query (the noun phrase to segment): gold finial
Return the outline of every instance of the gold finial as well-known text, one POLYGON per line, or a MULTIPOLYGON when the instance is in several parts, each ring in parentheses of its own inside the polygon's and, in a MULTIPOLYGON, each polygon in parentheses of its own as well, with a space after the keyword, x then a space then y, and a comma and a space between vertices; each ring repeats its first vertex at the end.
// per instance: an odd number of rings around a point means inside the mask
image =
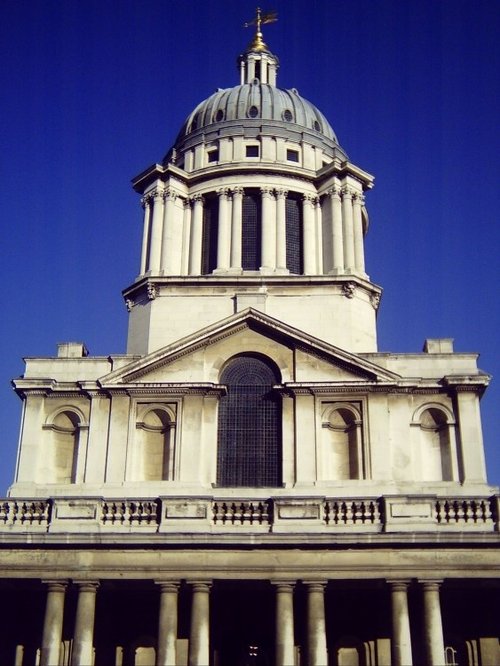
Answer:
POLYGON ((256 12, 256 17, 251 21, 244 23, 244 27, 248 27, 254 25, 256 26, 256 32, 254 37, 248 48, 251 50, 255 50, 260 51, 269 49, 263 40, 262 36, 261 27, 262 25, 278 21, 278 16, 276 11, 273 11, 262 13, 261 7, 257 7, 256 12))

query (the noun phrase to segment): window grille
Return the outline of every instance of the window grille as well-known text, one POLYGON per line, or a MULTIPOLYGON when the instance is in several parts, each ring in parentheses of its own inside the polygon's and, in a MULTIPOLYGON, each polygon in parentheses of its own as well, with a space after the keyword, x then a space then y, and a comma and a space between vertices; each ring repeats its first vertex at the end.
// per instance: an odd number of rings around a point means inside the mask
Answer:
POLYGON ((275 487, 281 484, 282 453, 281 448, 281 397, 272 389, 273 385, 280 381, 278 374, 265 360, 251 356, 240 356, 232 360, 222 373, 221 383, 227 385, 227 394, 221 398, 219 406, 217 481, 219 486, 275 487))
POLYGON ((301 202, 296 198, 289 196, 286 200, 286 266, 291 274, 303 274, 303 219, 301 202))
POLYGON ((219 203, 217 198, 213 195, 207 196, 204 208, 203 221, 202 244, 202 274, 207 274, 212 272, 217 266, 217 249, 218 227, 218 221, 219 203))
POLYGON ((262 228, 261 199, 259 191, 246 191, 243 198, 242 211, 242 266, 243 270, 259 270, 261 259, 261 242, 262 228))

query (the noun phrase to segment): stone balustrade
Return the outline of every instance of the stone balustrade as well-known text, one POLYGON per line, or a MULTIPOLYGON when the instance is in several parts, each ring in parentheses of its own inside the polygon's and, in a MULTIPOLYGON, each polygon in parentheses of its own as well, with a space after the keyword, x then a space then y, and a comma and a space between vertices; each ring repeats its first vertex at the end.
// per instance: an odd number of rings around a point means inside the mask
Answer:
POLYGON ((469 531, 500 532, 500 496, 486 497, 451 497, 394 495, 370 498, 278 497, 265 499, 196 497, 198 496, 120 499, 107 499, 91 497, 36 499, 0 499, 0 532, 99 532, 103 533, 124 532, 207 533, 234 532, 281 533, 291 528, 302 533, 369 533, 469 531))

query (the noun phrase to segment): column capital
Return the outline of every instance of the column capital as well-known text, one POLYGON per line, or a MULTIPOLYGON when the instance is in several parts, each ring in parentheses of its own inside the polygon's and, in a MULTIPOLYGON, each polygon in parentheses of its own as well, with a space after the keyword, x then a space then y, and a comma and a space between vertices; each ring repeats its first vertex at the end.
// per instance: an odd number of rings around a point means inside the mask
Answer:
POLYGON ((276 592, 287 591, 293 591, 296 585, 296 581, 286 581, 272 580, 269 582, 277 588, 276 592))
POLYGON ((422 585, 424 588, 429 589, 439 589, 443 582, 443 579, 417 579, 418 583, 422 585))
POLYGON ((96 580, 77 580, 73 579, 72 583, 78 586, 79 591, 97 591, 100 585, 100 581, 96 580))
POLYGON ((302 580, 303 584, 307 586, 308 590, 314 590, 315 588, 319 591, 320 591, 324 590, 328 583, 328 580, 302 580))
POLYGON ((213 580, 188 580, 187 583, 192 587, 194 591, 209 591, 213 584, 213 580))
POLYGON ((226 187, 223 187, 216 190, 217 194, 220 198, 225 197, 227 198, 229 196, 230 192, 230 188, 226 187))
POLYGON ((236 186, 231 188, 231 192, 233 196, 233 197, 238 196, 243 196, 244 194, 244 187, 240 186, 236 186))
POLYGON ((204 200, 203 194, 197 193, 190 196, 189 199, 194 204, 203 204, 204 200))
POLYGON ((143 208, 150 207, 153 199, 153 195, 150 193, 148 193, 141 198, 141 205, 143 208))
POLYGON ((357 191, 353 191, 353 202, 360 205, 364 205, 365 199, 364 194, 361 192, 357 191))
POLYGON ((340 187, 336 185, 334 185, 334 186, 328 189, 326 193, 330 198, 336 197, 340 199, 340 198, 342 191, 340 187))
POLYGON ((173 188, 169 187, 165 189, 164 188, 162 195, 165 200, 174 200, 177 198, 178 194, 173 188))
POLYGON ((406 591, 411 583, 411 579, 386 579, 386 582, 390 585, 393 590, 406 591))
POLYGON ((278 199, 286 199, 286 198, 288 194, 288 190, 287 190, 283 188, 277 188, 275 191, 276 195, 278 199))
POLYGON ((151 197, 156 200, 160 200, 164 199, 164 195, 165 191, 163 188, 155 188, 150 194, 151 197))
POLYGON ((193 198, 191 197, 186 197, 182 199, 182 200, 184 208, 191 208, 193 205, 193 198))
POLYGON ((64 579, 60 580, 56 579, 42 579, 42 583, 48 587, 48 591, 55 591, 64 592, 68 586, 70 580, 64 579))
POLYGON ((342 186, 342 195, 344 199, 352 199, 356 191, 351 187, 346 185, 342 186))
POLYGON ((262 197, 274 198, 275 194, 275 192, 274 188, 266 186, 267 187, 261 187, 260 190, 262 197))
POLYGON ((303 202, 308 204, 315 205, 319 202, 319 196, 308 193, 306 193, 302 195, 303 202))
POLYGON ((155 584, 159 586, 162 592, 164 591, 169 592, 175 592, 177 593, 180 587, 181 583, 179 580, 165 581, 167 580, 154 580, 155 584))

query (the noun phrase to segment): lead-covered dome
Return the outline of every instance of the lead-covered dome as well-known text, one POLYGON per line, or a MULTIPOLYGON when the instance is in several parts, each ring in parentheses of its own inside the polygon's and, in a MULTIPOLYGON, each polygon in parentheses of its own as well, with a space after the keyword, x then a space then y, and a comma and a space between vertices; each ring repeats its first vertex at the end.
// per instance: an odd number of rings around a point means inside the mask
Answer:
POLYGON ((255 79, 253 82, 226 89, 220 89, 199 104, 187 118, 176 140, 176 144, 193 131, 202 129, 214 124, 226 121, 238 121, 257 120, 278 121, 291 125, 298 125, 305 129, 321 134, 333 142, 338 143, 337 138, 330 124, 324 115, 308 100, 300 96, 296 89, 283 90, 255 79))

